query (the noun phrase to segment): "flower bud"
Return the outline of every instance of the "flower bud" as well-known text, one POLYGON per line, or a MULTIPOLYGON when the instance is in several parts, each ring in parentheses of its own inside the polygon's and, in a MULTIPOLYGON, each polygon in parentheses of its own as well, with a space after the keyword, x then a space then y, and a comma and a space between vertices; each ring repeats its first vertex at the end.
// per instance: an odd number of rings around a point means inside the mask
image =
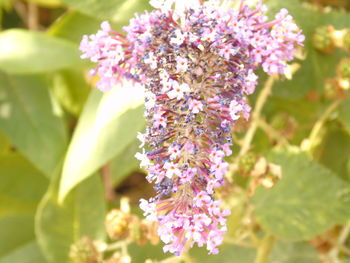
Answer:
POLYGON ((333 26, 329 25, 330 26, 326 26, 318 27, 313 35, 312 39, 314 48, 323 53, 329 54, 333 52, 335 48, 335 43, 334 43, 332 35, 335 30, 333 26))

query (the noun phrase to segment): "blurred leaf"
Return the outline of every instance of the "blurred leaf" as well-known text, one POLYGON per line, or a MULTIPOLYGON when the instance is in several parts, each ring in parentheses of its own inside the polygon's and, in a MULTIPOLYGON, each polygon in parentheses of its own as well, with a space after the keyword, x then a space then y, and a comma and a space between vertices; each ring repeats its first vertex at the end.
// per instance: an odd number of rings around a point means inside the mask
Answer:
POLYGON ((345 180, 350 180, 350 170, 348 170, 348 163, 350 156, 350 134, 345 131, 337 122, 331 122, 325 127, 326 131, 321 144, 317 149, 317 157, 319 161, 327 167, 332 170, 340 177, 345 180))
POLYGON ((304 242, 296 242, 296 243, 281 241, 277 241, 272 250, 269 257, 269 263, 318 263, 319 261, 318 254, 316 250, 308 243, 304 242))
POLYGON ((15 214, 34 214, 38 204, 46 190, 48 183, 47 179, 25 159, 18 154, 9 154, 0 156, 0 176, 1 180, 0 189, 0 216, 15 214))
MULTIPOLYGON (((34 214, 40 200, 46 189, 48 183, 46 178, 20 155, 16 154, 0 155, 0 176, 1 180, 0 189, 0 227, 1 231, 0 240, 0 262, 18 248, 34 239, 34 214)), ((20 261, 12 261, 15 262, 22 262, 20 261)))
POLYGON ((62 158, 66 148, 67 137, 64 124, 55 109, 46 84, 39 76, 14 76, 5 74, 0 72, 0 129, 18 150, 22 152, 35 166, 48 175, 50 175, 62 158))
POLYGON ((348 96, 348 98, 341 103, 339 110, 339 118, 342 123, 348 132, 350 133, 350 96, 348 96))
POLYGON ((104 225, 105 207, 103 189, 102 183, 98 175, 94 175, 77 186, 67 197, 63 204, 58 204, 58 178, 56 178, 40 204, 38 210, 36 217, 36 233, 38 242, 46 258, 52 263, 64 263, 68 262, 68 257, 70 246, 81 238, 87 236, 95 240, 103 240, 105 235, 104 230, 104 225))
POLYGON ((150 8, 148 1, 142 0, 130 0, 126 1, 122 0, 111 0, 107 1, 95 0, 61 0, 69 6, 85 14, 95 17, 103 19, 107 19, 120 24, 126 24, 129 20, 136 12, 140 13, 150 8))
POLYGON ((305 240, 310 239, 335 224, 349 220, 350 216, 350 186, 339 178, 329 170, 313 161, 309 160, 307 156, 303 153, 288 153, 280 151, 271 153, 269 160, 274 163, 281 165, 283 174, 282 179, 271 189, 258 188, 254 196, 253 201, 255 205, 255 215, 256 219, 265 229, 278 237, 290 240, 305 240))
POLYGON ((287 81, 279 82, 274 85, 274 94, 280 96, 290 98, 298 98, 305 97, 307 93, 309 93, 311 89, 317 89, 319 93, 323 90, 325 79, 336 76, 335 75, 336 66, 345 54, 345 52, 338 49, 332 55, 326 55, 319 52, 313 47, 312 40, 312 36, 316 28, 325 25, 334 25, 335 28, 340 29, 349 27, 350 14, 345 12, 336 11, 322 12, 319 10, 306 5, 302 5, 300 0, 290 0, 286 1, 274 0, 267 0, 266 3, 270 11, 270 17, 283 8, 286 8, 292 15, 301 29, 303 30, 303 34, 306 35, 305 50, 307 56, 306 60, 301 61, 301 68, 293 77, 292 81, 287 81))
POLYGON ((139 140, 135 138, 129 145, 125 147, 126 148, 115 157, 113 159, 111 162, 111 167, 112 181, 113 185, 117 185, 118 184, 130 174, 131 172, 136 171, 140 169, 139 166, 140 162, 134 157, 137 152, 140 151, 139 147, 138 147, 140 144, 139 140))
POLYGON ((81 70, 68 69, 66 70, 62 70, 53 74, 53 94, 65 109, 73 115, 78 116, 82 110, 83 106, 87 99, 90 89, 85 79, 81 70))
POLYGON ((60 184, 59 198, 61 202, 66 194, 75 186, 92 174, 104 164, 123 151, 136 137, 136 133, 142 129, 145 125, 143 114, 143 107, 141 105, 143 101, 143 92, 141 88, 132 87, 130 82, 125 82, 122 87, 115 87, 110 91, 103 94, 100 90, 95 90, 91 93, 76 128, 66 156, 63 168, 63 172, 60 184))
POLYGON ((0 263, 45 263, 47 262, 43 256, 36 242, 32 241, 22 246, 17 248, 3 258, 0 258, 0 263))
POLYGON ((194 247, 196 248, 191 249, 190 253, 196 260, 196 262, 205 263, 210 263, 214 262, 227 263, 237 262, 238 263, 249 263, 254 262, 255 254, 256 253, 255 249, 241 247, 230 245, 224 245, 219 248, 220 250, 219 254, 215 255, 208 255, 208 251, 204 248, 200 248, 194 247))
POLYGON ((76 46, 67 41, 38 32, 28 31, 20 29, 10 29, 0 33, 0 69, 6 72, 18 74, 25 73, 38 73, 56 70, 72 66, 84 65, 80 57, 80 53, 76 46))
POLYGON ((5 152, 9 149, 10 149, 11 146, 9 141, 8 140, 4 135, 4 134, 0 132, 0 154, 6 153, 5 152))
POLYGON ((95 33, 100 27, 102 20, 97 19, 93 17, 85 15, 75 11, 70 11, 66 13, 51 26, 47 34, 68 40, 77 44, 79 44, 81 40, 83 35, 87 35, 95 33))

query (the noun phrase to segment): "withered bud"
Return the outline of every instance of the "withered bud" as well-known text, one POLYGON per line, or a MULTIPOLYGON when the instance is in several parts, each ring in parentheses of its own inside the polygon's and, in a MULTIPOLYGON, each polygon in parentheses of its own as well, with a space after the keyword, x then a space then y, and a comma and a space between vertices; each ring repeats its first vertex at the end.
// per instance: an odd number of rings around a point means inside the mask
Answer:
POLYGON ((106 230, 109 237, 114 240, 121 239, 128 237, 129 233, 129 226, 131 219, 131 215, 122 211, 118 209, 113 209, 108 213, 106 217, 105 224, 106 230))
POLYGON ((313 35, 313 46, 319 51, 323 53, 329 54, 333 52, 336 46, 333 39, 333 34, 335 31, 334 27, 331 25, 327 26, 318 27, 313 35))
POLYGON ((98 259, 100 256, 92 240, 88 237, 84 237, 75 243, 71 245, 69 255, 70 259, 75 263, 96 263, 98 259))

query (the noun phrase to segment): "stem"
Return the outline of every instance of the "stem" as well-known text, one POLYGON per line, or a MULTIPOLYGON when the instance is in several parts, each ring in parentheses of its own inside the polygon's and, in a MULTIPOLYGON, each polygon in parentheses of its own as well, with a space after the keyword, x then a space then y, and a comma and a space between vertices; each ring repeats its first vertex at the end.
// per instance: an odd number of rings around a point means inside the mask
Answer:
POLYGON ((105 196, 106 200, 110 201, 114 201, 115 199, 115 195, 112 183, 112 179, 111 170, 110 164, 107 164, 101 168, 101 176, 103 180, 104 188, 105 192, 105 196))
POLYGON ((339 106, 340 102, 340 100, 336 100, 327 108, 320 118, 315 124, 313 127, 308 139, 306 141, 307 143, 301 146, 302 149, 310 153, 311 153, 313 149, 317 146, 320 133, 325 123, 333 111, 339 106))
POLYGON ((121 240, 123 241, 119 241, 114 243, 109 244, 107 248, 106 247, 105 251, 113 251, 118 249, 122 249, 129 245, 131 242, 131 240, 121 240))
POLYGON ((257 251, 257 255, 255 259, 254 263, 266 263, 268 262, 268 258, 271 250, 272 249, 275 242, 275 237, 269 234, 266 234, 259 246, 257 251))
POLYGON ((240 150, 238 157, 239 158, 248 152, 252 141, 258 127, 258 123, 261 115, 262 109, 267 100, 268 96, 271 94, 272 88, 276 77, 270 76, 266 82, 257 99, 256 105, 254 110, 252 114, 252 120, 251 125, 246 134, 243 140, 243 144, 240 150))
POLYGON ((261 119, 258 120, 258 125, 265 133, 269 135, 281 145, 289 145, 289 143, 287 139, 283 137, 280 133, 268 124, 265 120, 261 119))
POLYGON ((35 3, 29 2, 28 3, 28 20, 27 25, 28 23, 28 28, 31 30, 38 30, 39 28, 39 12, 38 7, 35 3))

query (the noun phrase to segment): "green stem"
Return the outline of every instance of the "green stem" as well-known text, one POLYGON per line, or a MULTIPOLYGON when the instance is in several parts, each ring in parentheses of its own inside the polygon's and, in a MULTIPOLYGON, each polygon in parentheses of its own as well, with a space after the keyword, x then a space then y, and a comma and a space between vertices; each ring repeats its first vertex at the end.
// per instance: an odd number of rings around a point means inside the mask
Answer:
POLYGON ((266 234, 264 238, 262 240, 258 248, 256 257, 254 263, 267 263, 268 261, 269 254, 273 247, 275 242, 275 237, 269 234, 266 234))
POLYGON ((307 142, 305 146, 305 143, 301 148, 306 151, 310 153, 312 153, 313 149, 318 145, 318 141, 320 133, 321 132, 324 125, 328 119, 331 114, 332 114, 334 110, 336 110, 340 103, 340 101, 336 100, 327 108, 320 118, 315 124, 313 127, 311 132, 306 142, 307 142))
POLYGON ((271 93, 272 89, 275 79, 275 77, 271 76, 270 76, 266 82, 257 99, 255 106, 255 108, 252 114, 252 118, 251 125, 246 134, 243 140, 243 144, 241 148, 239 153, 239 157, 240 157, 247 153, 249 150, 252 141, 258 127, 258 122, 260 118, 263 106, 264 106, 267 100, 267 99, 271 93))

